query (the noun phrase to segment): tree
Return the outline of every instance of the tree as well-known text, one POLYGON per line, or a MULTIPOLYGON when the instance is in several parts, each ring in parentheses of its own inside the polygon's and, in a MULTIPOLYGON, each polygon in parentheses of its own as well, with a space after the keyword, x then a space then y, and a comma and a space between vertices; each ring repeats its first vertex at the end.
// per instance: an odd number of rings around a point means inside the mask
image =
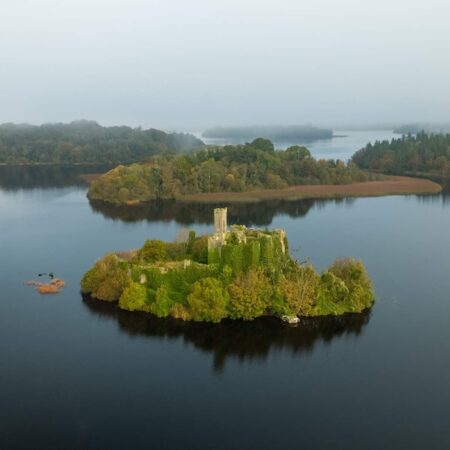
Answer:
POLYGON ((312 308, 316 299, 319 281, 319 277, 311 266, 302 267, 300 266, 296 266, 286 275, 282 275, 279 282, 280 292, 289 307, 289 310, 298 315, 308 315, 312 308))
POLYGON ((130 311, 136 311, 134 310, 150 312, 150 306, 147 302, 147 291, 145 286, 140 284, 136 282, 130 282, 124 290, 119 300, 119 306, 123 309, 130 311))
POLYGON ((256 138, 249 144, 253 147, 257 149, 269 152, 273 152, 274 150, 274 146, 272 142, 268 139, 262 138, 256 138))
POLYGON ((106 255, 95 263, 95 264, 83 277, 81 281, 81 288, 83 292, 88 293, 93 297, 101 300, 110 301, 117 301, 121 295, 128 282, 128 276, 125 270, 119 267, 119 260, 116 254, 111 253, 106 255))
POLYGON ((296 146, 291 146, 286 149, 285 154, 286 158, 288 159, 299 160, 312 158, 312 156, 310 152, 307 148, 303 146, 295 145, 296 146))
POLYGON ((253 269, 245 273, 240 273, 228 288, 230 296, 229 309, 231 318, 238 319, 251 320, 263 314, 268 306, 270 302, 272 286, 269 280, 261 269, 257 270, 253 269))
POLYGON ((368 307, 372 304, 374 297, 372 283, 363 263, 361 261, 350 258, 344 258, 336 261, 328 268, 328 272, 331 273, 343 281, 348 290, 348 295, 347 299, 351 304, 355 311, 360 311, 368 307))
POLYGON ((165 260, 166 254, 166 246, 165 242, 158 240, 147 240, 142 248, 139 250, 138 255, 141 259, 147 262, 152 262, 161 261, 165 260))
POLYGON ((167 317, 169 314, 173 303, 170 298, 167 289, 163 286, 162 286, 156 290, 156 301, 151 304, 151 312, 157 316, 162 318, 163 317, 167 317))
POLYGON ((223 318, 227 317, 228 311, 229 296, 227 291, 219 280, 211 277, 206 277, 194 283, 191 292, 188 296, 187 300, 189 307, 189 311, 191 316, 194 321, 205 321, 219 323, 223 318))

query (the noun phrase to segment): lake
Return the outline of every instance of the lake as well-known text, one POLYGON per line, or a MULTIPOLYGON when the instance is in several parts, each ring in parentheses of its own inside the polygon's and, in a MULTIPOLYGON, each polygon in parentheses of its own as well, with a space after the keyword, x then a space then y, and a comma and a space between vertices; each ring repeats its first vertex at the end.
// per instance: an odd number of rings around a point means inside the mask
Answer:
POLYGON ((309 260, 321 271, 337 257, 350 256, 363 259, 374 282, 377 303, 366 314, 304 321, 296 328, 270 318, 247 323, 191 324, 120 311, 111 305, 82 298, 79 291, 80 276, 105 252, 139 247, 146 238, 174 239, 183 227, 206 233, 212 230, 212 207, 217 206, 166 202, 133 209, 88 204, 85 185, 66 174, 37 176, 24 168, 0 170, 0 258, 2 295, 0 301, 0 449, 282 449, 286 448, 327 449, 449 449, 450 443, 448 420, 450 365, 450 199, 446 194, 297 202, 278 201, 229 205, 229 221, 256 226, 286 228, 293 257, 309 260), (58 296, 41 296, 22 282, 51 271, 68 282, 58 296))
MULTIPOLYGON (((304 145, 310 150, 312 155, 318 159, 339 159, 345 161, 349 160, 354 153, 362 148, 369 142, 397 139, 402 136, 394 134, 392 130, 335 130, 333 139, 310 140, 291 142, 277 141, 273 142, 276 149, 285 149, 295 144, 304 145)), ((191 132, 197 137, 209 145, 242 144, 248 141, 244 139, 204 138, 201 132, 191 132)))

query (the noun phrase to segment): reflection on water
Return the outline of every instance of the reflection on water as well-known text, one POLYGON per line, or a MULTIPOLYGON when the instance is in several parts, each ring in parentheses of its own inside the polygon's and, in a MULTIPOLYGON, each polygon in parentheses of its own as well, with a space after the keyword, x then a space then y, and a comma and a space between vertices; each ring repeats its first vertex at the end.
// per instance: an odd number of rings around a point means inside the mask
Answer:
POLYGON ((97 173, 103 173, 113 167, 102 165, 76 166, 72 165, 68 166, 64 165, 46 165, 24 166, 12 166, 0 166, 0 188, 8 191, 36 189, 43 189, 60 188, 74 186, 87 186, 87 182, 79 175, 97 173))
POLYGON ((430 195, 418 195, 417 197, 419 202, 424 204, 429 203, 440 203, 444 206, 450 204, 450 180, 446 180, 444 181, 440 181, 444 184, 444 188, 441 193, 430 195))
POLYGON ((150 314, 134 312, 129 312, 119 309, 116 305, 92 299, 87 296, 83 296, 83 303, 90 312, 99 316, 104 319, 116 320, 120 330, 128 335, 155 338, 182 339, 201 351, 213 354, 214 370, 220 372, 224 369, 227 359, 234 358, 242 361, 259 359, 264 361, 272 350, 287 350, 296 356, 312 352, 316 344, 320 342, 326 343, 337 337, 348 335, 359 336, 370 319, 370 310, 360 314, 348 314, 344 316, 302 319, 301 323, 295 327, 290 326, 273 317, 264 317, 250 322, 234 321, 224 321, 219 324, 215 324, 188 322, 172 319, 160 319, 150 314))
POLYGON ((309 199, 293 201, 283 200, 275 200, 244 203, 208 202, 203 203, 168 200, 155 201, 135 206, 119 206, 91 200, 90 205, 93 211, 100 213, 105 217, 126 222, 146 221, 151 222, 175 220, 179 224, 187 225, 196 224, 213 224, 212 208, 227 206, 228 210, 228 220, 231 224, 236 223, 246 225, 266 226, 271 224, 275 215, 284 214, 292 218, 297 218, 305 216, 313 206, 322 207, 331 202, 336 204, 344 203, 348 206, 355 202, 354 198, 328 200, 320 199, 309 199))

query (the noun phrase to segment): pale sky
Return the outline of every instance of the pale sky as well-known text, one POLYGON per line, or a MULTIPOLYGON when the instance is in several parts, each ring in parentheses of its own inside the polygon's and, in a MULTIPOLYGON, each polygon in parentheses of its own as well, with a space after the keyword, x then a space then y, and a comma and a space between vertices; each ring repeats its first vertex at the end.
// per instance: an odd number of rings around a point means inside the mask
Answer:
POLYGON ((86 118, 105 125, 124 124, 136 126, 186 130, 218 125, 301 124, 330 125, 416 121, 450 121, 450 1, 442 0, 295 0, 0 0, 0 122, 55 122, 86 118))

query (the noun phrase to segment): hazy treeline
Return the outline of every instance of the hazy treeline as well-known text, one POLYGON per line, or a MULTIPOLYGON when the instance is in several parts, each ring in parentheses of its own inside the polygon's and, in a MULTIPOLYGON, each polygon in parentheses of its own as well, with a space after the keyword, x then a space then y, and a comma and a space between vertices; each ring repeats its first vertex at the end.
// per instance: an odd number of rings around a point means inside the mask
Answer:
POLYGON ((450 133, 450 123, 427 123, 412 123, 403 125, 398 127, 394 129, 394 133, 401 134, 417 134, 423 132, 430 134, 431 133, 450 133))
POLYGON ((274 141, 287 141, 289 142, 301 139, 305 140, 324 139, 330 139, 334 136, 332 130, 313 127, 311 126, 301 126, 295 125, 293 126, 268 126, 220 127, 211 128, 203 132, 202 137, 209 138, 254 139, 258 137, 262 137, 270 139, 274 141))
POLYGON ((95 122, 82 120, 72 122, 68 124, 47 124, 39 126, 24 124, 0 124, 0 163, 11 164, 91 164, 95 163, 110 164, 129 163, 142 161, 153 155, 169 151, 188 151, 202 147, 204 143, 192 135, 180 133, 167 133, 154 129, 144 130, 140 128, 132 128, 125 126, 103 127, 95 122))
POLYGON ((389 141, 375 142, 374 144, 368 143, 366 147, 360 150, 352 157, 352 161, 362 169, 374 170, 389 174, 419 174, 447 178, 450 174, 450 134, 433 134, 429 135, 423 132, 421 132, 414 136, 410 135, 389 141))
POLYGON ((176 198, 185 194, 220 192, 241 192, 262 189, 281 189, 293 185, 330 184, 347 184, 373 179, 372 175, 363 172, 350 162, 347 166, 343 161, 329 160, 315 160, 305 147, 293 146, 284 151, 275 151, 272 142, 266 139, 259 138, 250 143, 235 146, 211 147, 190 154, 176 155, 165 155, 153 158, 148 164, 134 164, 130 166, 119 166, 101 177, 92 184, 88 194, 90 199, 122 204, 168 198, 176 198))

